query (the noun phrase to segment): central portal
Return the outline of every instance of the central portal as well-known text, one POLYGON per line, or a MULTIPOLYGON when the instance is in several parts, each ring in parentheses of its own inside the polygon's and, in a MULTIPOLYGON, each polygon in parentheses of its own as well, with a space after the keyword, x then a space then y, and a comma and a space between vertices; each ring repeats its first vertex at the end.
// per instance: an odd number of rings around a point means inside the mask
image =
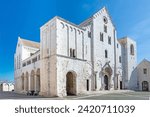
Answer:
POLYGON ((107 75, 105 75, 104 78, 105 90, 108 90, 109 88, 109 80, 107 75))
POLYGON ((76 95, 76 77, 75 73, 71 72, 68 72, 66 76, 66 89, 67 95, 76 95))

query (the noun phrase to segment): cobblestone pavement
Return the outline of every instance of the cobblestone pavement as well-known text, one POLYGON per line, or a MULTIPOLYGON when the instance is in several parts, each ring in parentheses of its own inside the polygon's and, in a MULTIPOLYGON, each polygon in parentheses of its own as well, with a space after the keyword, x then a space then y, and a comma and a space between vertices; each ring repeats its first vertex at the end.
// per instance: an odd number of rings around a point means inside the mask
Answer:
POLYGON ((0 92, 0 99, 33 99, 38 100, 36 99, 52 100, 58 100, 56 99, 61 100, 149 100, 150 98, 150 92, 139 92, 124 90, 120 90, 122 91, 100 91, 88 92, 88 94, 84 94, 77 96, 68 96, 61 98, 56 97, 50 98, 48 98, 40 96, 28 96, 23 94, 19 94, 12 92, 0 92))

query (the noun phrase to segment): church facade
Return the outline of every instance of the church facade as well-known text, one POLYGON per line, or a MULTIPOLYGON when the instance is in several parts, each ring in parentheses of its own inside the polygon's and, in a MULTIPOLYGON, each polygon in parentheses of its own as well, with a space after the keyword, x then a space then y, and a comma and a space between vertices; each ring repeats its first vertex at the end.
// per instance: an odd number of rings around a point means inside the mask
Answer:
POLYGON ((76 95, 88 92, 89 91, 117 90, 126 89, 137 89, 137 80, 134 71, 136 67, 136 61, 137 57, 136 52, 136 42, 128 37, 125 37, 121 39, 117 39, 117 33, 116 29, 108 12, 105 6, 91 17, 83 22, 79 25, 77 25, 64 19, 57 16, 53 18, 42 26, 40 29, 40 43, 27 40, 19 37, 14 58, 15 76, 15 91, 19 93, 26 93, 29 91, 38 91, 40 95, 47 96, 59 96, 61 97, 69 95, 76 95))

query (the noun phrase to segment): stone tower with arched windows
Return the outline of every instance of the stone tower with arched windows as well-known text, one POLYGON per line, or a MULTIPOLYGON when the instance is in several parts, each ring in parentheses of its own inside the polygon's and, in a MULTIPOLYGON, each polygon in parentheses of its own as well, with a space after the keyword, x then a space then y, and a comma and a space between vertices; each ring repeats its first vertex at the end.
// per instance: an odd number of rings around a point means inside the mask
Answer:
POLYGON ((121 45, 122 49, 122 61, 123 77, 123 88, 126 89, 136 89, 137 85, 137 79, 136 75, 135 71, 136 73, 137 57, 136 42, 128 37, 123 37, 125 38, 121 38, 119 41, 122 46, 121 45))

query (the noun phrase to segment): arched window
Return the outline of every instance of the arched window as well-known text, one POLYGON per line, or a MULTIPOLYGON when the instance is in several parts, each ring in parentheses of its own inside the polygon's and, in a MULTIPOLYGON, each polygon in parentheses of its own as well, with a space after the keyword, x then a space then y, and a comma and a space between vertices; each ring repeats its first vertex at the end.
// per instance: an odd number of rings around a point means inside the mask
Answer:
POLYGON ((107 33, 107 27, 108 26, 104 25, 104 32, 107 33))
POLYGON ((119 63, 121 63, 121 56, 119 56, 119 63))
POLYGON ((62 26, 62 30, 64 28, 64 24, 65 23, 61 22, 62 26))
POLYGON ((100 41, 104 42, 102 41, 104 41, 103 37, 104 39, 103 33, 100 33, 100 41))
POLYGON ((130 46, 130 54, 133 55, 134 55, 134 47, 132 43, 130 46))
POLYGON ((105 50, 105 58, 108 58, 108 52, 109 51, 105 50))

